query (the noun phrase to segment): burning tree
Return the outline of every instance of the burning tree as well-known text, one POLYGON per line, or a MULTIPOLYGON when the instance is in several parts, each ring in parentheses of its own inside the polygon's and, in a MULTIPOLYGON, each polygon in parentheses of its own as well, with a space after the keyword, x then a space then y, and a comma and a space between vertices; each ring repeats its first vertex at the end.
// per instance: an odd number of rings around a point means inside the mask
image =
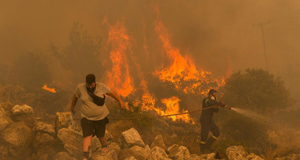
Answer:
POLYGON ((249 109, 257 111, 261 113, 271 113, 279 109, 285 108, 291 105, 291 100, 290 96, 289 91, 284 85, 284 81, 270 73, 261 69, 248 69, 244 72, 246 73, 238 72, 232 75, 227 81, 227 82, 223 88, 224 92, 224 101, 229 104, 235 107, 249 109))

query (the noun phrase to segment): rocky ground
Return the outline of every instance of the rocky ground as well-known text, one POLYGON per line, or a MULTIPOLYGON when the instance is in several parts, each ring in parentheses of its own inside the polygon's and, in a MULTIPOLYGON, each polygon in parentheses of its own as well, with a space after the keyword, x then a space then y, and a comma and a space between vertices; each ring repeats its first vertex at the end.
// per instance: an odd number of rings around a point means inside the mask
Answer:
MULTIPOLYGON (((17 105, 12 108, 0 107, 0 160, 71 160, 82 159, 82 134, 79 128, 75 127, 72 115, 68 112, 60 112, 56 113, 55 121, 54 125, 48 124, 37 119, 34 115, 34 110, 28 105, 17 105)), ((91 156, 93 160, 203 160, 211 160, 215 159, 215 153, 205 154, 199 155, 191 154, 187 147, 176 144, 168 146, 165 145, 163 137, 161 135, 157 135, 151 144, 145 144, 137 130, 133 128, 122 132, 120 137, 114 137, 106 130, 106 136, 109 142, 109 152, 103 156, 100 155, 101 145, 98 139, 94 137, 92 140, 91 156), (115 138, 119 138, 117 142, 115 138)), ((249 159, 257 160, 264 159, 259 156, 252 153, 248 153, 243 146, 232 146, 226 149, 226 156, 228 160, 251 160, 249 159)), ((276 158, 276 160, 296 160, 300 159, 300 155, 292 154, 286 157, 276 158)))

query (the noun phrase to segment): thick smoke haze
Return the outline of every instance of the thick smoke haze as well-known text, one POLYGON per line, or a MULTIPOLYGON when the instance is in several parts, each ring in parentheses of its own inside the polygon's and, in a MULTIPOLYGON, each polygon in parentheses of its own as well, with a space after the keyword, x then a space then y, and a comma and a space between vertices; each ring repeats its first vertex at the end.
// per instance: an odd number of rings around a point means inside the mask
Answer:
MULTIPOLYGON (((30 1, 0 1, 0 56, 2 65, 9 65, 14 57, 25 52, 37 51, 46 54, 50 54, 49 50, 50 42, 59 47, 63 47, 69 44, 69 31, 75 22, 82 24, 84 29, 93 37, 101 37, 101 47, 105 48, 108 35, 108 25, 103 23, 104 18, 112 25, 119 21, 123 22, 133 40, 132 45, 133 53, 140 62, 147 56, 149 63, 159 67, 165 61, 162 52, 162 46, 154 29, 154 23, 157 18, 155 7, 159 8, 160 17, 169 32, 172 45, 180 50, 181 54, 190 56, 198 67, 211 72, 216 77, 221 77, 225 75, 229 67, 236 71, 248 68, 265 68, 265 64, 262 31, 260 27, 255 25, 262 23, 267 23, 264 27, 265 41, 268 60, 268 70, 274 74, 283 77, 293 96, 299 94, 300 87, 296 84, 300 79, 300 73, 298 69, 300 65, 300 48, 299 44, 300 40, 300 2, 295 0, 242 0, 221 0, 201 1, 197 0, 183 1, 176 0, 154 1, 147 0, 101 1, 96 0, 84 1, 45 1, 34 0, 30 1)), ((153 68, 143 64, 142 68, 153 73, 153 68)), ((109 53, 100 52, 102 58, 108 57, 109 53)), ((53 68, 57 70, 59 76, 59 68, 53 64, 53 68)))

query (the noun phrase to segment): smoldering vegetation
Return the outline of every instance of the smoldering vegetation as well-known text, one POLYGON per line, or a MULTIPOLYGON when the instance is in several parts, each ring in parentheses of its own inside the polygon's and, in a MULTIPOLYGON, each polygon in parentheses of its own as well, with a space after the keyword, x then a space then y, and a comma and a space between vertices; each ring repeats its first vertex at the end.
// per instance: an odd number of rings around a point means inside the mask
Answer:
POLYGON ((127 104, 127 110, 121 112, 115 102, 110 102, 111 117, 148 117, 146 121, 113 121, 108 127, 117 138, 121 132, 133 126, 137 127, 146 143, 153 141, 152 135, 159 133, 171 144, 176 142, 189 147, 192 152, 198 153, 198 138, 200 112, 164 119, 171 128, 166 129, 160 120, 149 120, 149 116, 174 114, 200 109, 202 101, 210 87, 219 90, 220 99, 227 104, 240 109, 252 111, 267 118, 269 123, 262 123, 245 116, 229 110, 221 110, 216 117, 216 122, 220 127, 222 136, 214 148, 221 151, 232 144, 242 144, 250 151, 264 155, 267 159, 299 152, 299 117, 300 113, 298 100, 300 72, 298 72, 300 55, 299 38, 299 22, 300 6, 299 2, 290 0, 242 1, 235 0, 227 1, 173 1, 132 0, 122 1, 112 1, 97 1, 81 2, 65 1, 61 2, 19 1, 12 2, 6 1, 0 2, 0 35, 0 83, 0 99, 4 106, 12 106, 16 104, 28 104, 34 108, 36 116, 48 121, 59 111, 69 111, 70 99, 76 86, 83 82, 86 74, 94 73, 99 81, 104 82, 119 93, 127 104), (268 72, 266 68, 262 32, 259 23, 267 23, 263 26, 268 66, 268 72), (192 128, 191 134, 184 131, 187 126, 192 128))

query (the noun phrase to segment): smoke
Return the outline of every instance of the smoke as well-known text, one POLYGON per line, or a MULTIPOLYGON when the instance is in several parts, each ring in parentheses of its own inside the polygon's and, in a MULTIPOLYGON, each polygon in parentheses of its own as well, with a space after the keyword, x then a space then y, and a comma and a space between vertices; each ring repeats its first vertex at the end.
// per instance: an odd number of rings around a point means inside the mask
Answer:
MULTIPOLYGON (((139 0, 111 1, 99 1, 93 0, 88 2, 70 1, 54 2, 33 0, 35 1, 1 1, 0 27, 0 57, 3 65, 10 65, 15 57, 24 52, 31 51, 37 51, 49 55, 49 42, 53 42, 56 46, 63 47, 69 44, 68 34, 74 22, 82 23, 86 31, 94 37, 98 36, 103 40, 101 54, 103 61, 109 61, 109 50, 105 49, 108 36, 108 27, 102 23, 105 16, 110 24, 115 24, 119 21, 123 22, 133 40, 131 49, 138 62, 142 61, 141 70, 150 73, 163 64, 168 62, 166 55, 162 53, 162 43, 154 29, 156 16, 155 7, 159 8, 162 21, 170 34, 171 43, 174 47, 178 48, 183 56, 187 55, 191 57, 197 66, 211 72, 216 77, 220 78, 225 75, 230 65, 234 71, 251 67, 258 68, 265 68, 264 52, 261 28, 253 25, 262 22, 269 22, 264 28, 269 71, 284 78, 293 95, 298 95, 300 87, 296 84, 300 80, 299 65, 296 60, 300 58, 299 51, 299 29, 298 25, 300 20, 296 18, 300 13, 300 2, 291 0, 240 1, 236 0, 226 1, 199 1, 195 0, 191 1, 168 0, 162 1, 139 0)), ((62 77, 56 75, 64 75, 56 64, 53 77, 62 77)))

